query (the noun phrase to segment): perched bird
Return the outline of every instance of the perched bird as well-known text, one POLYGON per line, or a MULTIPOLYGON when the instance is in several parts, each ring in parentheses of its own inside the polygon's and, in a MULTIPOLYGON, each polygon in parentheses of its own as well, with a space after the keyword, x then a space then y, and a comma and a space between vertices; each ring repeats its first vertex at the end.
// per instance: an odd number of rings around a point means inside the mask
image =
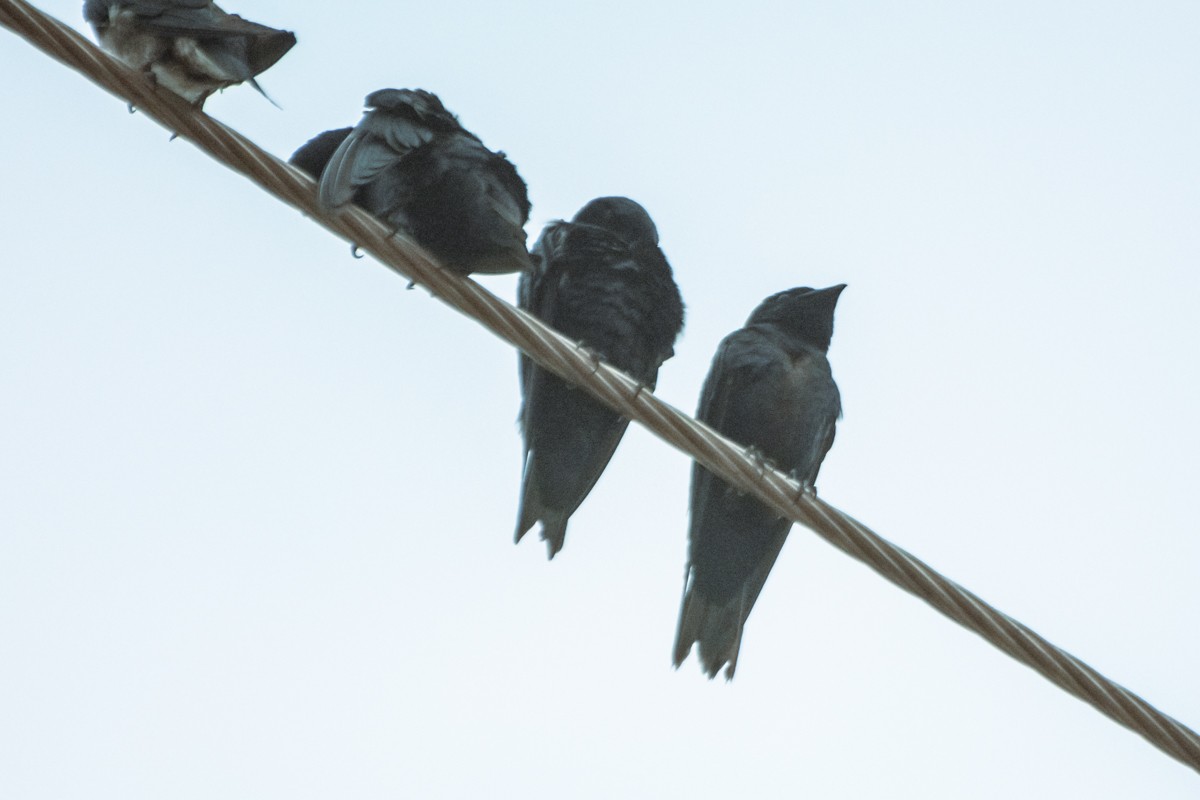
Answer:
MULTIPOLYGON (((534 269, 520 276, 518 305, 653 390, 660 365, 674 354, 673 344, 683 325, 683 304, 670 267, 658 244, 657 229, 641 205, 624 197, 602 197, 587 203, 570 222, 558 221, 547 226, 533 249, 534 269)), ((518 359, 523 400, 519 423, 524 441, 524 469, 515 537, 517 541, 540 520, 550 559, 563 547, 568 520, 591 490, 611 458, 629 421, 584 391, 540 367, 523 354, 518 359)))
POLYGON ((237 15, 228 14, 208 0, 86 0, 83 10, 85 19, 94 29, 101 46, 130 66, 149 74, 160 84, 199 107, 215 91, 246 82, 266 96, 254 78, 272 66, 296 44, 294 33, 250 22, 237 15))
POLYGON ((531 267, 524 228, 530 209, 526 186, 504 154, 488 150, 478 137, 466 130, 435 94, 423 90, 383 89, 366 97, 367 112, 355 128, 323 132, 296 151, 289 161, 319 179, 318 199, 322 206, 331 210, 353 202, 396 230, 407 233, 446 266, 461 274, 518 272, 531 267))
MULTIPOLYGON (((703 388, 697 418, 725 436, 752 449, 806 486, 811 486, 834 439, 836 422, 841 412, 840 397, 826 355, 832 337, 835 306, 844 284, 824 289, 796 288, 770 296, 754 310, 744 327, 728 335, 720 345, 703 388)), ((697 641, 701 666, 711 679, 725 664, 727 680, 735 673, 744 625, 793 523, 751 496, 734 489, 700 465, 694 463, 691 487, 688 567, 673 657, 677 668, 697 641)))

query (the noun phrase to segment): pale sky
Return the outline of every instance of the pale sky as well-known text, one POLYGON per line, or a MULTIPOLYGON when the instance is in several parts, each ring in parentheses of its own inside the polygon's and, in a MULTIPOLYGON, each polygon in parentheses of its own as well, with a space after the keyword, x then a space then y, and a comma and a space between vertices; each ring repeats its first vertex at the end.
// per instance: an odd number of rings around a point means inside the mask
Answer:
MULTIPOLYGON (((550 564, 536 538, 512 546, 520 469, 515 352, 280 203, 4 30, 0 180, 0 796, 7 798, 697 798, 1195 798, 1200 777, 799 527, 794 530, 747 626, 735 681, 706 681, 693 656, 676 672, 669 664, 686 554, 688 460, 635 425, 570 527, 565 550, 550 564)), ((1200 726, 1200 538, 1193 503, 1199 478, 1200 54, 1196 3, 743 3, 720 10, 706 3, 294 3, 241 0, 226 9, 297 33, 299 45, 260 79, 282 111, 243 86, 210 99, 206 110, 283 158, 315 132, 356 122, 366 93, 389 86, 432 89, 491 147, 506 150, 531 188, 530 236, 597 195, 628 194, 653 214, 688 308, 686 330, 660 374, 658 396, 691 413, 716 345, 770 292, 844 282, 830 357, 846 411, 818 484, 821 496, 1185 723, 1200 726)), ((83 30, 79 0, 40 7, 83 30)), ((483 282, 510 300, 517 280, 503 275, 483 282)))

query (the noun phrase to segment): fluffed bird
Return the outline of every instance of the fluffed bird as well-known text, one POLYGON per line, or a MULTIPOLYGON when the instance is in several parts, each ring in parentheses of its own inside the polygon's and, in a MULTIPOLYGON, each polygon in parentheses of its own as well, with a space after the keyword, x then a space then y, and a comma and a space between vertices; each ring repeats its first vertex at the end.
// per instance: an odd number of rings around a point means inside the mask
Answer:
MULTIPOLYGON (((518 287, 519 305, 566 336, 581 342, 588 350, 653 390, 660 365, 674 354, 673 345, 683 325, 683 304, 669 265, 660 248, 656 226, 642 206, 624 197, 601 197, 586 204, 570 222, 556 221, 546 227, 533 250, 534 269, 522 275, 518 287)), ((613 455, 629 421, 585 391, 543 369, 522 353, 518 358, 523 401, 519 424, 525 445, 521 493, 515 537, 517 541, 540 520, 550 559, 563 547, 568 520, 590 492, 613 455)))
MULTIPOLYGON (((795 288, 770 296, 753 311, 744 327, 728 335, 719 346, 702 391, 697 417, 722 435, 748 447, 810 488, 815 482, 822 462, 833 442, 842 402, 826 356, 832 336, 835 306, 845 284, 822 289, 795 288)), ((698 464, 694 464, 691 485, 688 565, 673 657, 677 668, 697 642, 701 666, 711 679, 726 664, 725 679, 733 678, 746 621, 793 523, 755 498, 737 490, 698 464)))
POLYGON ((235 14, 229 14, 208 0, 86 0, 83 9, 85 19, 93 28, 102 47, 133 68, 151 75, 158 83, 199 107, 214 92, 246 81, 266 97, 255 78, 282 58, 297 43, 294 33, 250 22, 235 14))
POLYGON ((447 267, 460 274, 517 272, 531 267, 524 228, 530 209, 525 183, 504 154, 491 151, 475 135, 466 130, 433 93, 417 89, 383 89, 366 97, 367 112, 356 127, 323 132, 296 151, 290 162, 319 178, 318 201, 329 211, 353 202, 393 229, 408 234, 447 267))

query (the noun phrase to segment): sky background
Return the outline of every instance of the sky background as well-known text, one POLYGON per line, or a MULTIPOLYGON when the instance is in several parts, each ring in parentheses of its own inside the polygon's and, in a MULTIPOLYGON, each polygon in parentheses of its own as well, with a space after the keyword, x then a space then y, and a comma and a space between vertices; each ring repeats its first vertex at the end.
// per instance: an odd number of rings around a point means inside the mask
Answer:
MULTIPOLYGON (((693 656, 676 672, 669 666, 685 560, 689 460, 635 425, 570 527, 564 552, 550 564, 536 538, 512 546, 520 463, 516 353, 477 326, 350 247, 4 30, 0 189, 0 795, 9 798, 596 797, 1195 798, 1200 777, 807 532, 795 528, 747 626, 735 682, 705 680, 693 656)), ((389 86, 433 89, 490 146, 507 152, 531 187, 530 236, 597 195, 627 194, 652 213, 688 307, 687 327, 659 378, 658 396, 691 413, 716 345, 770 292, 845 282, 830 357, 846 411, 818 484, 821 496, 1185 723, 1200 725, 1200 542, 1193 503, 1200 474, 1200 314, 1200 6, 1190 2, 842 3, 297 3, 242 0, 226 9, 298 33, 299 45, 260 80, 282 111, 243 86, 210 99, 207 110, 282 158, 318 131, 355 123, 368 92, 389 86)), ((46 2, 40 7, 82 30, 79 0, 46 2)), ((512 300, 514 275, 482 281, 512 300)))

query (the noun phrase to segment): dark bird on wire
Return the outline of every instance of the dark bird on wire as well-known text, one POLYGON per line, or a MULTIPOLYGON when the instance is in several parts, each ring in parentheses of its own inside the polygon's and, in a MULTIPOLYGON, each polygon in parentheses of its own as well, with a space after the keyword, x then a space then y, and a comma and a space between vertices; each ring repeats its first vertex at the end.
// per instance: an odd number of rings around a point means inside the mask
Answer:
POLYGON ((504 154, 489 150, 448 111, 436 95, 423 90, 383 89, 366 97, 367 112, 355 128, 327 131, 309 141, 292 155, 290 162, 319 179, 318 198, 323 207, 332 210, 353 202, 397 231, 406 233, 447 267, 460 274, 517 272, 530 268, 524 226, 531 211, 525 184, 504 154))
MULTIPOLYGON (((683 304, 670 267, 658 244, 658 233, 649 215, 638 203, 623 197, 601 197, 586 204, 570 222, 556 221, 546 227, 533 250, 534 268, 520 277, 518 305, 568 337, 579 341, 591 352, 653 390, 660 365, 674 354, 673 344, 683 326, 683 304)), ((523 354, 518 357, 523 403, 519 421, 524 443, 524 464, 516 537, 517 541, 540 520, 550 559, 563 547, 568 519, 592 489, 611 458, 629 421, 587 393, 540 367, 523 354)))
POLYGON ((294 33, 250 22, 234 14, 228 14, 208 0, 86 0, 83 10, 85 19, 94 29, 102 47, 130 66, 151 75, 158 83, 199 107, 215 91, 246 82, 267 97, 254 78, 273 65, 296 44, 294 33))
MULTIPOLYGON (((841 408, 840 397, 826 355, 832 337, 835 306, 844 284, 824 289, 797 288, 774 294, 757 307, 744 327, 728 335, 720 345, 703 388, 697 418, 734 441, 747 446, 804 485, 813 486, 824 457, 832 445, 841 408)), ((736 668, 743 628, 793 523, 756 499, 733 488, 700 465, 694 463, 691 486, 688 566, 673 658, 677 668, 697 641, 701 666, 711 679, 727 663, 725 677, 731 680, 736 668)))

